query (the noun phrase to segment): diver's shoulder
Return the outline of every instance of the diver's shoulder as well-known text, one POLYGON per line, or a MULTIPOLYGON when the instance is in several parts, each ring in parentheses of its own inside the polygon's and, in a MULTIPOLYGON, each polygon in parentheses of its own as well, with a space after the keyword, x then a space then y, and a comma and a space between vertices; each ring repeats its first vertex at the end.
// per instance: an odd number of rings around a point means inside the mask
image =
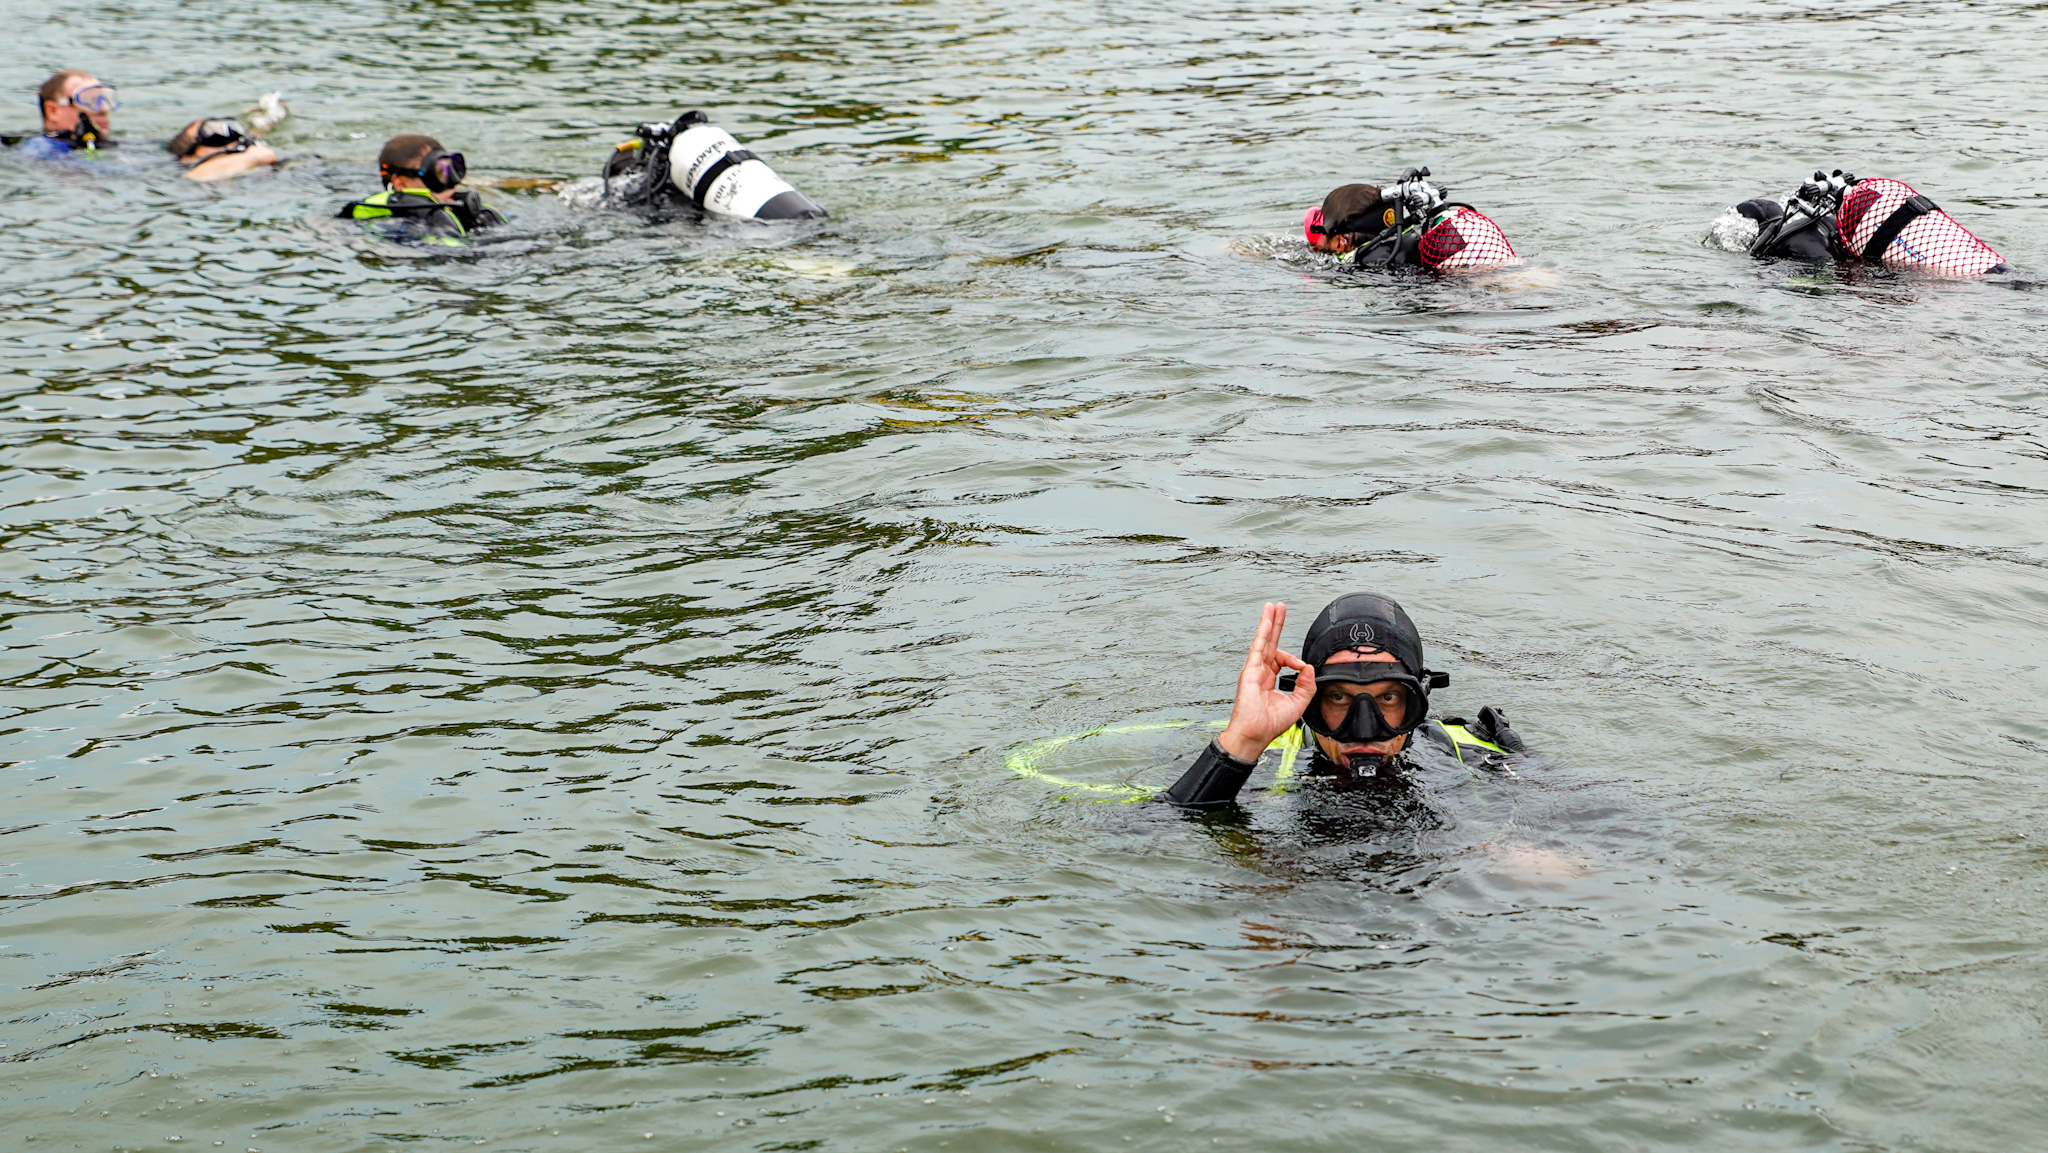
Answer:
POLYGON ((1461 760, 1465 760, 1476 754, 1482 759, 1489 755, 1507 755, 1528 753, 1527 745, 1510 723, 1505 711, 1493 706, 1480 708, 1476 718, 1469 720, 1454 715, 1428 721, 1420 731, 1425 738, 1439 749, 1461 760))
POLYGON ((74 150, 64 141, 44 135, 34 135, 26 138, 12 149, 16 154, 28 159, 52 159, 69 155, 74 150))

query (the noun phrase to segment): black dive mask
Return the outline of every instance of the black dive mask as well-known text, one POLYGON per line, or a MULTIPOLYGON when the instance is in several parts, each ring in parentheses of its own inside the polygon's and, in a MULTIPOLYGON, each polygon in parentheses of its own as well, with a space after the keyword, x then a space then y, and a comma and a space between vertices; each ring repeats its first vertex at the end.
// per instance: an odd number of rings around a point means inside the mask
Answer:
POLYGON ((215 117, 201 121, 187 147, 176 155, 182 160, 203 147, 220 148, 235 151, 246 151, 254 142, 237 119, 230 117, 215 117))
POLYGON ((248 143, 251 138, 237 119, 229 117, 207 119, 201 123, 194 139, 195 147, 226 147, 239 143, 248 143))
POLYGON ((1315 733, 1346 743, 1368 743, 1390 741, 1418 728, 1427 717, 1429 689, 1448 686, 1450 674, 1425 670, 1419 678, 1397 662, 1327 664, 1316 669, 1318 697, 1303 714, 1303 722, 1315 733), (1391 683, 1394 689, 1354 697, 1341 723, 1333 727, 1325 723, 1320 700, 1325 685, 1342 682, 1361 686, 1391 683), (1386 691, 1396 691, 1402 699, 1393 709, 1398 719, 1390 721, 1380 699, 1386 691))
POLYGON ((416 175, 430 191, 436 193, 445 192, 458 186, 466 174, 466 161, 460 152, 435 151, 426 156, 410 175, 416 175))

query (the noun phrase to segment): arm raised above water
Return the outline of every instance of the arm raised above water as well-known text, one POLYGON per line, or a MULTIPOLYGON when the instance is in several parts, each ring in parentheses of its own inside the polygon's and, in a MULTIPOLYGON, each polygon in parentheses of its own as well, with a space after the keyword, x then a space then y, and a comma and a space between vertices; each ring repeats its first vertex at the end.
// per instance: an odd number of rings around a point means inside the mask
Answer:
POLYGON ((1294 654, 1280 650, 1278 643, 1286 618, 1285 604, 1271 601, 1263 606, 1261 620, 1241 669, 1229 723, 1177 783, 1163 794, 1163 799, 1179 807, 1201 811, 1228 806, 1248 778, 1260 755, 1272 742, 1296 724, 1316 694, 1314 669, 1294 654), (1289 668, 1298 674, 1290 692, 1279 692, 1274 687, 1281 672, 1289 668))

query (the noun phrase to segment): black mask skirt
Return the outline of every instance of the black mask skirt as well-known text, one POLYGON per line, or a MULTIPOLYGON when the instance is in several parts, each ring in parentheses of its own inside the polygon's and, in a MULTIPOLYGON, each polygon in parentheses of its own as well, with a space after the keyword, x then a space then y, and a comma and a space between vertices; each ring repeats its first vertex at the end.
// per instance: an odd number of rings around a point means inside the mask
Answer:
POLYGON ((466 162, 463 154, 458 152, 436 151, 423 158, 414 173, 431 192, 438 193, 447 191, 458 186, 466 175, 466 162))

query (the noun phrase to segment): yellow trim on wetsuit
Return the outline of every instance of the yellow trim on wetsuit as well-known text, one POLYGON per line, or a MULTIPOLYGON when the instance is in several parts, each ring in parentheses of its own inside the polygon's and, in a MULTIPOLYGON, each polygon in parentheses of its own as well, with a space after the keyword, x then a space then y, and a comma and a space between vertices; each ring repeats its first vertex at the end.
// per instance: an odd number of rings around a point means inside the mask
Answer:
POLYGON ((1454 754, 1460 762, 1464 761, 1463 749, 1468 745, 1508 755, 1510 750, 1479 738, 1471 733, 1464 724, 1440 723, 1440 727, 1452 741, 1454 754))
POLYGON ((1270 794, 1287 792, 1295 775, 1295 767, 1307 741, 1306 728, 1298 722, 1269 745, 1266 751, 1280 750, 1281 757, 1276 770, 1274 783, 1266 789, 1270 794))
POLYGON ((351 220, 364 221, 389 218, 397 215, 387 206, 394 195, 417 196, 429 201, 442 209, 445 216, 459 231, 452 237, 428 233, 418 238, 419 242, 461 246, 468 231, 446 203, 434 199, 431 195, 407 189, 392 189, 388 188, 352 204, 351 220))

